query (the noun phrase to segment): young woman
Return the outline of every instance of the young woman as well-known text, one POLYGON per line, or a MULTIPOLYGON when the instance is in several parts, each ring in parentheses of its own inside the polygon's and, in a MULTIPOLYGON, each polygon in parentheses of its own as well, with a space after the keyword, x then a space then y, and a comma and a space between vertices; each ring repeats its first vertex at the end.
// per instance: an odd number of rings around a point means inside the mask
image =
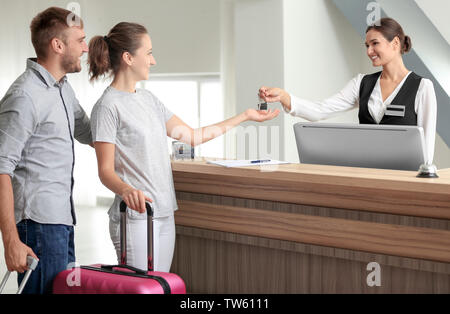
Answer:
POLYGON ((175 233, 174 212, 177 208, 170 160, 167 145, 167 136, 194 146, 204 143, 217 137, 243 122, 251 120, 261 122, 275 118, 280 111, 258 111, 250 109, 230 119, 211 126, 194 130, 172 113, 149 91, 142 89, 136 89, 137 82, 148 79, 151 66, 156 64, 152 51, 151 39, 145 27, 132 23, 118 23, 107 36, 97 36, 92 39, 89 46, 89 61, 91 82, 107 74, 113 75, 113 81, 93 108, 91 119, 92 133, 98 161, 99 176, 103 184, 117 195, 110 209, 110 234, 119 258, 120 241, 119 232, 119 204, 123 199, 128 206, 128 224, 127 228, 128 250, 128 265, 143 269, 147 269, 147 247, 145 201, 151 202, 154 210, 154 268, 158 271, 169 272, 174 251, 175 233))
POLYGON ((337 112, 341 112, 359 106, 359 119, 361 124, 380 124, 421 126, 424 130, 427 162, 431 164, 434 156, 437 112, 437 103, 433 83, 408 70, 404 65, 402 55, 410 51, 412 46, 410 37, 406 36, 401 26, 394 20, 390 18, 383 18, 376 24, 367 28, 366 39, 367 54, 374 67, 382 66, 382 72, 366 75, 360 74, 350 81, 342 91, 331 98, 318 102, 314 102, 298 98, 279 88, 262 87, 259 92, 261 97, 268 102, 281 102, 286 112, 306 119, 310 121, 316 121, 328 118, 337 112))

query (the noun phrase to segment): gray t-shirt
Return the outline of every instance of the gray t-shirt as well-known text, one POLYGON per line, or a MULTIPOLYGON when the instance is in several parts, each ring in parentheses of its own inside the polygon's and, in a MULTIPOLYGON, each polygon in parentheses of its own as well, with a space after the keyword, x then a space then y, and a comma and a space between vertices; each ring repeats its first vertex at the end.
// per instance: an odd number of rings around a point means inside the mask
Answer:
MULTIPOLYGON (((129 93, 120 91, 109 86, 93 108, 91 116, 91 127, 94 142, 103 142, 115 144, 115 171, 122 181, 136 189, 143 191, 146 196, 150 197, 153 201, 152 205, 155 218, 171 216, 178 208, 175 195, 170 158, 168 150, 166 125, 167 121, 171 119, 173 115, 151 92, 143 89, 137 89, 136 93, 129 93)), ((120 196, 116 195, 114 202, 109 211, 110 218, 117 223, 120 217, 119 212, 120 196)), ((131 215, 137 219, 146 219, 146 214, 141 214, 133 211, 131 215)))

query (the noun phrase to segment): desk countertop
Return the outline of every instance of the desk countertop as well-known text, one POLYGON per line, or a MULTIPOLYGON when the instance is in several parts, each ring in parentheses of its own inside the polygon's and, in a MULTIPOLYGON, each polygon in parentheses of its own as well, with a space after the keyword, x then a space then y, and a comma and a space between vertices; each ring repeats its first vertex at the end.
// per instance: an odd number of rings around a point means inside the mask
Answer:
POLYGON ((303 164, 292 164, 273 166, 256 166, 241 168, 226 168, 209 164, 204 160, 174 161, 172 165, 176 190, 180 191, 273 201, 289 203, 378 212, 423 217, 443 219, 450 219, 450 169, 445 169, 438 171, 439 178, 433 179, 416 178, 417 172, 315 165, 303 164))

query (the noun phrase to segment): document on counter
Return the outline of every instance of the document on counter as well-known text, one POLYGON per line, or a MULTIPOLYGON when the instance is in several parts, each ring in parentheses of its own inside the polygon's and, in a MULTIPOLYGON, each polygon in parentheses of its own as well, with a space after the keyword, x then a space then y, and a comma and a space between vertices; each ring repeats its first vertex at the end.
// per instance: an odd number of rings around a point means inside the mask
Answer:
POLYGON ((241 167, 256 166, 277 165, 285 164, 289 164, 289 162, 286 162, 274 160, 218 160, 216 161, 207 161, 207 163, 221 166, 229 168, 241 167))

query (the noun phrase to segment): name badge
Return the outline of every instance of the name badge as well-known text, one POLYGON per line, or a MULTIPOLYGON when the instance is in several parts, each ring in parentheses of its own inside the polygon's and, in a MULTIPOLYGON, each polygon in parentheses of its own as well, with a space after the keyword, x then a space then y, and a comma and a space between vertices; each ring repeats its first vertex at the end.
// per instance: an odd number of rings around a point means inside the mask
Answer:
POLYGON ((402 105, 387 105, 386 111, 385 114, 387 116, 393 116, 404 117, 405 115, 405 113, 406 107, 402 105))

